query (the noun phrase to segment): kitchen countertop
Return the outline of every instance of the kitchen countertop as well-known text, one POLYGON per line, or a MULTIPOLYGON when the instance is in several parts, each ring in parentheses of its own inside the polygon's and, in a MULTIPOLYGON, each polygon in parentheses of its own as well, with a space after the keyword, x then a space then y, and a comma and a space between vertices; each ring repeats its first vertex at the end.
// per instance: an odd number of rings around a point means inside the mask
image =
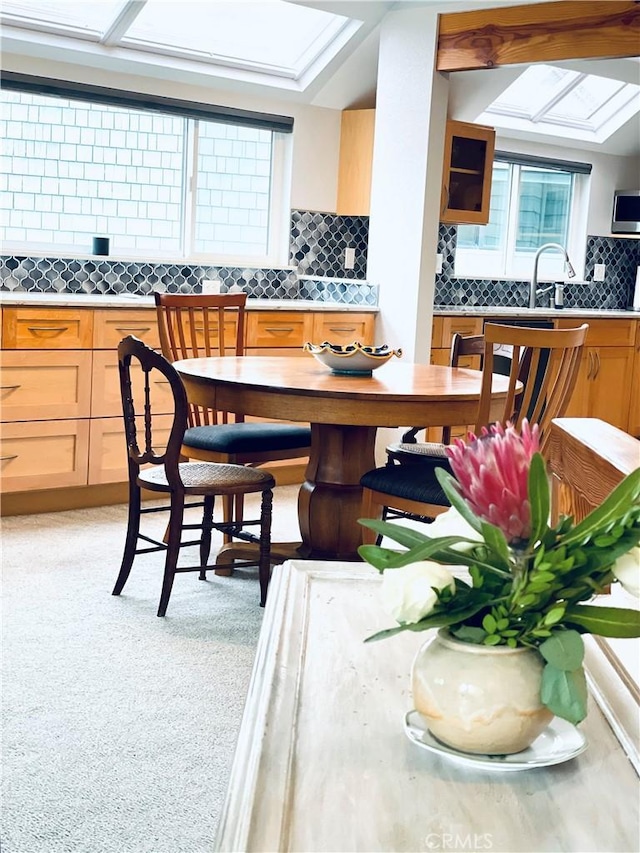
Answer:
POLYGON ((456 315, 477 317, 481 316, 522 318, 531 317, 547 317, 560 318, 564 317, 587 318, 640 318, 640 312, 622 309, 597 309, 575 308, 556 309, 550 308, 537 308, 533 309, 520 307, 488 306, 435 306, 434 311, 434 316, 451 315, 456 315))
MULTIPOLYGON (((104 308, 142 308, 155 306, 151 296, 60 293, 31 293, 2 291, 0 295, 0 305, 15 305, 104 308)), ((477 317, 482 316, 513 318, 542 317, 565 318, 635 318, 640 319, 640 312, 621 309, 593 309, 571 308, 562 309, 491 306, 434 306, 434 316, 456 315, 477 317)), ((379 306, 307 300, 258 299, 250 297, 247 301, 247 310, 306 311, 333 312, 337 311, 379 313, 379 306)))
MULTIPOLYGON (((63 293, 30 293, 0 292, 0 305, 24 305, 37 306, 108 308, 138 308, 155 307, 154 299, 150 296, 136 296, 63 293)), ((378 313, 378 307, 364 304, 347 304, 332 302, 305 300, 276 300, 248 298, 247 303, 247 310, 273 310, 286 311, 295 310, 336 312, 341 311, 378 313)))

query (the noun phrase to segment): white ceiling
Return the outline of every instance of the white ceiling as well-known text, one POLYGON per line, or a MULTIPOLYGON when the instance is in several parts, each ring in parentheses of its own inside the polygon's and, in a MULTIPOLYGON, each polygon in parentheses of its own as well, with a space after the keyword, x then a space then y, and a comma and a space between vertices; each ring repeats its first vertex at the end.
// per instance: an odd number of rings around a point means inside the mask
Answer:
MULTIPOLYGON (((364 21, 358 32, 311 82, 277 81, 265 85, 264 77, 248 71, 238 71, 233 77, 223 76, 221 69, 185 59, 180 60, 118 48, 111 48, 52 35, 42 38, 32 32, 5 27, 2 34, 3 64, 10 68, 10 54, 43 58, 91 66, 118 72, 166 79, 169 75, 175 80, 258 96, 262 95, 334 109, 375 107, 379 31, 382 18, 394 7, 416 3, 420 0, 402 0, 394 3, 389 0, 287 0, 298 5, 305 5, 364 21)), ((515 66, 490 70, 451 73, 450 78, 450 117, 474 122, 485 108, 523 69, 515 66)), ((501 131, 501 136, 626 156, 640 156, 640 125, 637 115, 601 145, 514 131, 501 131)), ((640 82, 640 63, 629 59, 570 63, 570 67, 635 83, 640 82)), ((449 0, 448 9, 497 5, 498 0, 477 0, 473 3, 449 0)), ((527 0, 511 0, 514 5, 527 0)))

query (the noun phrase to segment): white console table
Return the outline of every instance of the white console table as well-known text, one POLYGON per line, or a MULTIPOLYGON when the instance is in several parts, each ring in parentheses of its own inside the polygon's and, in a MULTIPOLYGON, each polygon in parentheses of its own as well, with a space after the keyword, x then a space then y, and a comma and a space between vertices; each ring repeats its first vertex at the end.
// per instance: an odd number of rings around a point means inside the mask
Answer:
POLYGON ((363 644, 364 637, 391 624, 380 608, 377 593, 379 574, 365 564, 291 561, 275 569, 225 805, 215 849, 219 851, 294 851, 298 853, 453 850, 490 850, 502 853, 557 851, 637 851, 640 847, 638 760, 638 707, 632 684, 619 677, 601 646, 589 641, 588 660, 592 690, 590 713, 582 726, 589 743, 587 750, 569 762, 551 767, 510 773, 471 769, 422 750, 405 738, 402 719, 411 706, 409 675, 413 655, 428 635, 408 632, 377 643, 363 644))

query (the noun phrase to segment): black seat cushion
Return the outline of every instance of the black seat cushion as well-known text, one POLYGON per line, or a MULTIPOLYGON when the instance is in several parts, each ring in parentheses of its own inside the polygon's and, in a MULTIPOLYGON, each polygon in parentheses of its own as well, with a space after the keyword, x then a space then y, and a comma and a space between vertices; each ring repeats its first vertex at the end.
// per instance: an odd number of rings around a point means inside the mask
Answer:
POLYGON ((400 465, 390 465, 374 469, 368 472, 361 478, 360 483, 364 488, 402 498, 440 506, 450 506, 449 502, 441 488, 435 473, 436 468, 440 467, 452 472, 448 462, 445 458, 418 464, 400 465))
POLYGON ((266 423, 250 423, 212 425, 192 427, 186 430, 183 441, 184 446, 206 451, 229 453, 288 450, 309 448, 311 441, 311 428, 292 424, 266 423))

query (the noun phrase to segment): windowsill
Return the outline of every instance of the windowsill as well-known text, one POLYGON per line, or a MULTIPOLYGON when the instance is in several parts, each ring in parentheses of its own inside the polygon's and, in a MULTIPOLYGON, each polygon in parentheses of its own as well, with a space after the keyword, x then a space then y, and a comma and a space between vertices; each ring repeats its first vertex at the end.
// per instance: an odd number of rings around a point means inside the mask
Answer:
POLYGON ((77 252, 70 250, 61 252, 12 246, 4 244, 2 252, 2 256, 47 258, 52 257, 67 260, 92 261, 96 263, 106 262, 168 265, 225 268, 296 270, 298 266, 274 263, 248 263, 247 259, 233 258, 217 261, 211 259, 155 256, 141 256, 121 254, 97 255, 89 253, 77 252))

